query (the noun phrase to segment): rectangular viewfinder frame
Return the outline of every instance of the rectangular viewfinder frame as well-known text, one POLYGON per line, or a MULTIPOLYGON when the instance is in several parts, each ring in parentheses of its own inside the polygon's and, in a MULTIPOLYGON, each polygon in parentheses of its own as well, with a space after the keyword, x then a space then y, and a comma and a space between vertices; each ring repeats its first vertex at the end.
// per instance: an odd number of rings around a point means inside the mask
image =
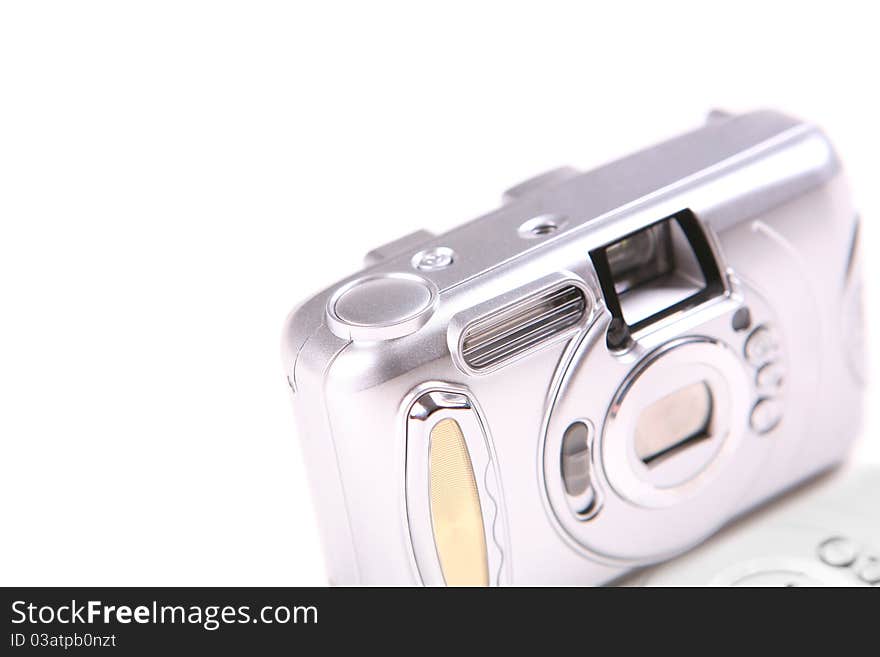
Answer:
POLYGON ((614 319, 618 320, 617 325, 626 327, 626 334, 636 333, 662 319, 697 306, 711 299, 726 294, 726 289, 719 265, 701 222, 690 209, 685 209, 643 227, 590 252, 590 256, 597 274, 606 304, 614 319), (676 301, 661 306, 628 323, 622 298, 649 286, 662 288, 665 276, 672 278, 681 265, 682 256, 690 261, 689 265, 701 275, 702 280, 698 285, 691 276, 693 292, 676 301), (645 264, 644 269, 647 273, 641 277, 631 275, 631 271, 626 274, 628 280, 623 280, 619 265, 613 265, 608 251, 619 250, 629 242, 638 245, 644 236, 649 235, 669 240, 673 222, 677 225, 677 233, 683 237, 676 246, 677 255, 672 252, 671 242, 656 246, 658 262, 645 264))

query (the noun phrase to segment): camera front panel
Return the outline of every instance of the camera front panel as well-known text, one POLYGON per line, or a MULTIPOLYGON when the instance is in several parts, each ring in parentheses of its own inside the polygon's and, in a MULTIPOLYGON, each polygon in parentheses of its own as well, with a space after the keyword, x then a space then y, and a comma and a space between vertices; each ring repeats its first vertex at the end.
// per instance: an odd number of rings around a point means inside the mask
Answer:
POLYGON ((661 308, 656 325, 649 321, 627 337, 626 347, 609 346, 620 338, 614 315, 606 310, 571 353, 548 413, 541 458, 547 498, 564 537, 593 558, 619 564, 642 564, 662 559, 685 549, 714 531, 742 506, 753 481, 761 476, 775 449, 774 435, 782 430, 789 403, 786 378, 788 356, 784 344, 785 325, 760 293, 732 277, 730 283, 693 306, 668 314, 661 308))
POLYGON ((331 562, 339 583, 400 583, 486 585, 545 583, 587 584, 608 581, 636 566, 666 558, 697 543, 735 516, 841 458, 860 416, 859 352, 845 335, 859 325, 852 207, 835 157, 822 133, 779 115, 761 112, 708 127, 585 175, 564 169, 514 188, 501 209, 440 237, 419 232, 368 255, 369 268, 322 293, 291 318, 287 361, 297 410, 309 432, 307 453, 331 562), (823 440, 832 426, 845 433, 847 439, 823 440))

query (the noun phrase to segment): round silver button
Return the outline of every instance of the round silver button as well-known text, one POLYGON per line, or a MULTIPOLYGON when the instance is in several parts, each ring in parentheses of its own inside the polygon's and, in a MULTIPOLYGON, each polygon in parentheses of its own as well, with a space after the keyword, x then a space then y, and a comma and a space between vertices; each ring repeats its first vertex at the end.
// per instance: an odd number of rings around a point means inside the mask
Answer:
POLYGON ((433 271, 446 268, 453 264, 455 255, 452 249, 445 247, 434 247, 417 253, 412 259, 412 263, 415 268, 424 271, 433 271))
POLYGON ((777 426, 781 419, 782 413, 782 407, 780 403, 773 399, 765 398, 757 401, 752 410, 750 418, 751 428, 758 433, 764 433, 768 432, 777 426))
POLYGON ((782 364, 778 362, 769 362, 759 368, 756 374, 756 385, 764 394, 774 394, 779 392, 782 388, 785 376, 785 370, 782 364))
POLYGON ((858 577, 865 583, 871 585, 876 585, 880 584, 880 558, 870 557, 858 570, 858 577))
POLYGON ((761 326, 752 331, 745 344, 745 355, 750 364, 757 366, 763 365, 773 359, 779 351, 779 343, 773 331, 765 326, 761 326))
POLYGON ((381 340, 398 338, 418 330, 428 319, 433 311, 437 296, 436 289, 432 284, 418 276, 403 274, 384 274, 361 279, 344 286, 333 295, 328 306, 328 323, 333 332, 344 339, 363 340, 381 340))
POLYGON ((853 564, 858 557, 858 548, 852 541, 844 537, 837 537, 827 539, 818 546, 818 555, 821 561, 830 566, 837 567, 847 567, 853 564))

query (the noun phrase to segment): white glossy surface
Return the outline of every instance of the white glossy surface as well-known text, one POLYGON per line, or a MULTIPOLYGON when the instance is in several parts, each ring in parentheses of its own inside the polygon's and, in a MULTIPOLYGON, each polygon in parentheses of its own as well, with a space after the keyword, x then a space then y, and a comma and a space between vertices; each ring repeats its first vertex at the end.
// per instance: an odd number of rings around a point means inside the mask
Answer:
POLYGON ((880 522, 877 517, 877 501, 880 496, 880 467, 852 466, 809 483, 801 490, 742 519, 688 554, 665 564, 646 570, 627 580, 626 584, 646 586, 880 586, 880 522))

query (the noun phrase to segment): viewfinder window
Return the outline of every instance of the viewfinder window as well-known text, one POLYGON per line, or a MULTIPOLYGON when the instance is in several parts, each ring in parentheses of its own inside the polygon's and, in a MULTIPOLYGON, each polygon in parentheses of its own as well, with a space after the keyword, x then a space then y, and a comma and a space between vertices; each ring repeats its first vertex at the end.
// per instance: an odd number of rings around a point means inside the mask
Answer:
POLYGON ((608 307, 620 325, 626 328, 623 335, 639 330, 661 318, 686 309, 724 292, 720 271, 700 223, 690 210, 684 210, 628 235, 591 253, 608 307))

